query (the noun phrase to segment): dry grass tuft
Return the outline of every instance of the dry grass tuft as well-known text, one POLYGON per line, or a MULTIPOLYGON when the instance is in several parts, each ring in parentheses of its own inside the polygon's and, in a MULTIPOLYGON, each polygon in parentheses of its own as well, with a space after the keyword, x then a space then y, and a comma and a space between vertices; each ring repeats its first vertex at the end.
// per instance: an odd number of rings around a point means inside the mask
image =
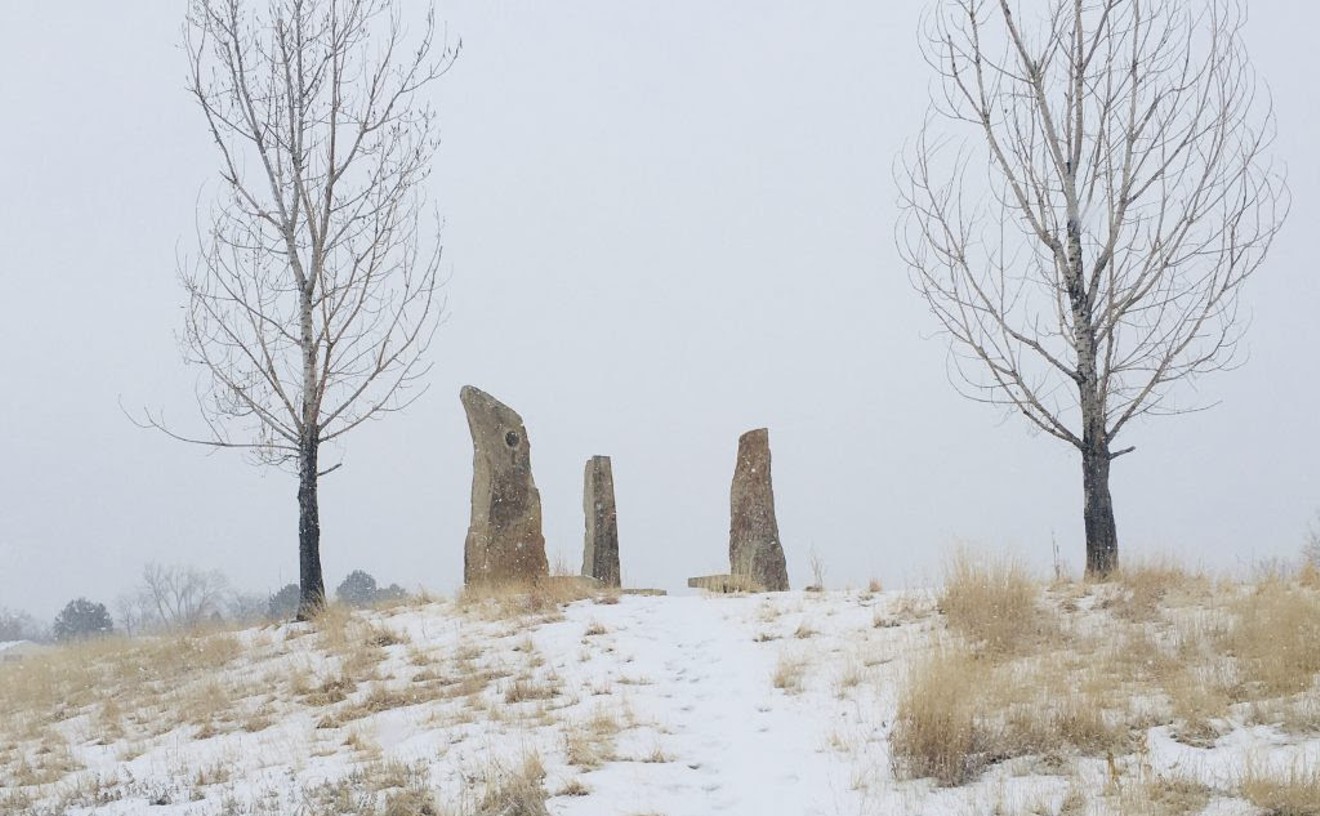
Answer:
MULTIPOLYGON (((437 803, 430 784, 430 772, 425 762, 408 764, 394 760, 373 759, 362 764, 348 776, 303 789, 300 805, 294 812, 308 816, 440 816, 448 812, 437 803)), ((266 813, 265 808, 255 812, 266 813)))
POLYGON ((549 796, 543 785, 545 771, 539 756, 531 752, 525 756, 518 768, 506 769, 496 763, 488 773, 485 782, 485 791, 478 804, 475 816, 549 816, 545 803, 549 796))
POLYGON ((1206 665, 1191 663, 1168 675, 1161 685, 1169 699, 1173 723, 1170 734, 1179 741, 1197 747, 1210 747, 1225 731, 1225 723, 1230 711, 1231 698, 1229 692, 1231 683, 1224 674, 1224 661, 1213 661, 1206 665))
POLYGON ((581 576, 551 576, 540 580, 526 583, 490 584, 467 586, 457 596, 457 605, 460 610, 477 615, 485 620, 500 620, 533 617, 549 621, 562 619, 561 607, 573 602, 590 599, 600 603, 611 603, 610 597, 617 601, 618 591, 603 589, 593 579, 581 576))
POLYGON ((591 794, 591 789, 579 778, 574 778, 565 783, 564 786, 557 791, 556 796, 585 796, 591 794))
POLYGON ((622 725, 617 716, 605 708, 598 706, 591 717, 585 721, 565 724, 563 732, 566 761, 571 765, 586 769, 594 769, 615 758, 615 738, 622 729, 622 725))
POLYGON ((613 741, 600 739, 588 731, 580 729, 565 729, 564 736, 565 757, 568 764, 582 769, 593 769, 601 767, 605 763, 614 757, 613 741))
POLYGON ((1313 765, 1294 764, 1286 773, 1279 773, 1260 768, 1257 763, 1249 762, 1238 786, 1238 794, 1254 805, 1263 809, 1270 816, 1320 816, 1320 769, 1313 765))
POLYGON ((806 665, 805 658, 798 656, 791 656, 781 652, 772 677, 774 687, 782 690, 789 694, 801 693, 804 688, 804 677, 806 665))
POLYGON ((350 624, 354 621, 354 610, 345 604, 334 602, 323 604, 315 613, 310 620, 313 630, 317 633, 319 645, 327 652, 338 653, 344 651, 348 644, 350 624))
POLYGON ((560 688, 558 682, 548 681, 538 681, 529 677, 520 677, 515 679, 505 688, 504 701, 510 704, 531 701, 551 699, 560 693, 560 688))
POLYGON ((1256 587, 1231 608, 1236 617, 1225 638, 1224 648, 1236 657, 1241 683, 1236 695, 1240 700, 1255 700, 1312 691, 1316 675, 1320 670, 1320 650, 1315 645, 1320 642, 1320 592, 1295 584, 1268 579, 1256 587))
POLYGON ((904 777, 930 777, 947 786, 959 785, 974 778, 986 764, 990 737, 975 707, 975 684, 978 673, 975 658, 962 649, 942 650, 913 668, 900 694, 896 719, 890 740, 893 769, 896 775, 904 777))
POLYGON ((396 687, 392 687, 382 683, 375 683, 361 700, 340 709, 334 713, 334 719, 342 723, 375 715, 385 711, 417 705, 444 697, 443 687, 412 683, 396 687))
POLYGON ((950 628, 959 633, 970 642, 982 647, 993 654, 1006 654, 1019 650, 1039 637, 1045 631, 1045 621, 1037 605, 1040 589, 1020 563, 1010 558, 1003 558, 984 564, 976 562, 965 552, 958 552, 946 566, 944 587, 938 601, 939 611, 944 614, 950 628))
POLYGON ((1211 788, 1199 780, 1181 776, 1152 776, 1138 779, 1134 784, 1123 785, 1119 790, 1118 799, 1119 812, 1127 816, 1187 816, 1201 813, 1210 801, 1212 794, 1211 788))
POLYGON ((1211 580, 1206 575, 1187 572, 1182 566, 1170 561, 1153 561, 1149 563, 1125 566, 1117 574, 1113 593, 1104 603, 1117 618, 1134 622, 1158 620, 1161 609, 1204 599, 1212 588, 1211 580))
POLYGON ((1053 762, 1072 754, 1096 756, 1129 751, 1133 730, 1144 724, 1139 712, 1129 709, 1126 695, 1111 685, 1112 678, 1065 649, 1009 659, 975 650, 960 641, 942 645, 928 660, 913 665, 901 688, 891 744, 894 773, 910 777, 930 776, 945 785, 959 785, 972 779, 989 764, 1015 757, 1036 756, 1053 762))

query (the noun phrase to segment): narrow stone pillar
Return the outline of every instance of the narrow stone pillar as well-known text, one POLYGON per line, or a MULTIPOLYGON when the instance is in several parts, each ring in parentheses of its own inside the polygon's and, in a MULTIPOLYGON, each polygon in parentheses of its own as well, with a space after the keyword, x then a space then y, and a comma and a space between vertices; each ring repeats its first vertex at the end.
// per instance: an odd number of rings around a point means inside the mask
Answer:
POLYGON ((748 579, 766 591, 781 591, 789 588, 785 559, 777 525, 771 476, 771 456, 767 428, 748 431, 740 437, 737 460, 731 490, 730 564, 732 576, 748 579))
POLYGON ((584 496, 585 532, 582 574, 594 578, 606 587, 621 587, 621 579, 618 545, 617 518, 611 462, 609 456, 594 456, 586 462, 584 477, 584 496))
POLYGON ((488 394, 472 386, 464 386, 460 393, 473 440, 474 456, 470 527, 465 542, 464 579, 467 585, 514 583, 531 583, 549 575, 543 534, 540 498, 531 471, 529 442, 522 418, 513 410, 488 394))

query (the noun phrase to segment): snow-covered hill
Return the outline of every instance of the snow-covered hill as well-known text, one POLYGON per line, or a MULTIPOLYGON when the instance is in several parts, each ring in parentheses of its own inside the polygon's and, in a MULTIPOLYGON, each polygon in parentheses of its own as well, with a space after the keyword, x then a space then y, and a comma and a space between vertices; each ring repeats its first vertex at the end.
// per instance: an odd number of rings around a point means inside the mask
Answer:
MULTIPOLYGON (((0 668, 0 813, 197 814, 561 814, 565 815, 846 814, 1319 813, 1320 791, 1320 709, 1315 681, 1298 693, 1262 692, 1239 653, 1196 652, 1196 644, 1228 644, 1253 607, 1242 607, 1259 589, 1215 586, 1181 595, 1161 589, 1155 607, 1142 607, 1139 585, 1039 587, 1030 648, 997 655, 967 632, 955 633, 935 594, 852 591, 722 596, 602 596, 557 605, 538 598, 416 602, 364 613, 333 609, 316 624, 281 624, 238 632, 83 645, 0 668), (1002 699, 1003 711, 971 710, 958 779, 923 777, 912 755, 922 736, 957 741, 965 704, 1002 699), (922 692, 944 688, 944 681, 971 683, 921 718, 922 692), (1207 689, 1227 695, 1194 717, 1186 707, 1207 689), (1185 690, 1170 678, 1203 674, 1205 688, 1185 690), (1283 796, 1301 797, 1300 810, 1277 806, 1283 796)), ((1305 616, 1285 626, 1315 627, 1305 616)))

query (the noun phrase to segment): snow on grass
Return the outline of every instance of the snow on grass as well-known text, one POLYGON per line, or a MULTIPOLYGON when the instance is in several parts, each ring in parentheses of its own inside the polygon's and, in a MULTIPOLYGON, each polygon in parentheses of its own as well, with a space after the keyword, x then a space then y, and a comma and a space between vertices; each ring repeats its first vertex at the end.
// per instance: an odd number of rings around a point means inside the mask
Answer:
POLYGON ((641 814, 1106 813, 1320 814, 1320 692, 1316 685, 1320 592, 1304 582, 1270 579, 1254 586, 1226 585, 1171 570, 1135 572, 1112 584, 1039 586, 1009 566, 960 564, 937 592, 812 592, 722 596, 550 598, 516 594, 423 602, 364 612, 332 607, 315 623, 71 646, 0 668, 0 813, 283 814, 641 814))

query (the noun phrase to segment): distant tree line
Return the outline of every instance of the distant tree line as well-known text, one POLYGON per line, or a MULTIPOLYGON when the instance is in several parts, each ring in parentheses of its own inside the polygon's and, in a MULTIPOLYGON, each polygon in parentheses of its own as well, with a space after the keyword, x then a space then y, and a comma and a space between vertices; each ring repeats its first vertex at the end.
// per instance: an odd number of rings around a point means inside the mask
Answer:
MULTIPOLYGON (((301 592, 298 583, 291 583, 270 594, 240 592, 233 589, 222 572, 188 566, 147 563, 135 588, 116 597, 112 611, 104 604, 79 596, 64 606, 49 627, 41 623, 27 612, 0 607, 0 641, 68 642, 113 634, 133 636, 194 629, 207 624, 232 623, 256 623, 291 619, 298 614, 301 592)), ((350 572, 335 591, 338 602, 358 608, 407 598, 407 592, 396 583, 381 588, 372 574, 360 569, 350 572)))

